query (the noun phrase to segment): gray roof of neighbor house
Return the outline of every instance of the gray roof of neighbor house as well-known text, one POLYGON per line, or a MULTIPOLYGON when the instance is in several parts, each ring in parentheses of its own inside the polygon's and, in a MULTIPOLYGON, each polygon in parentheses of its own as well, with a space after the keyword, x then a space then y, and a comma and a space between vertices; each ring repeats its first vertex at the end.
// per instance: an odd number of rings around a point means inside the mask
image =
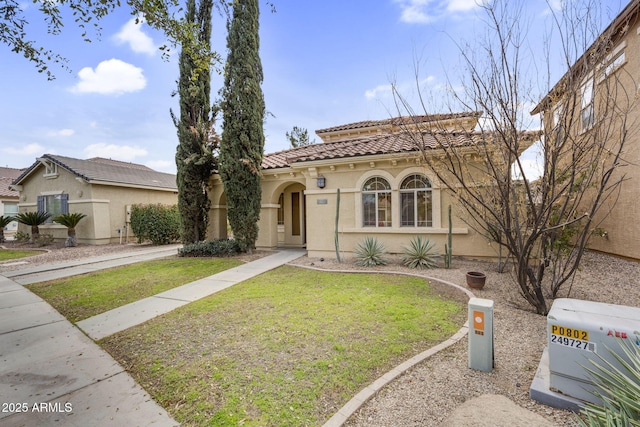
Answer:
POLYGON ((155 171, 143 165, 101 158, 94 158, 85 160, 62 156, 45 154, 26 170, 14 181, 12 185, 19 185, 35 171, 44 162, 49 161, 63 168, 76 176, 94 184, 96 183, 136 187, 145 187, 177 191, 176 175, 155 171))
MULTIPOLYGON (((262 164, 263 169, 272 169, 288 167, 296 163, 322 160, 354 158, 373 155, 394 154, 418 152, 416 141, 405 133, 397 132, 369 136, 334 142, 319 143, 295 148, 265 155, 262 164)), ((462 147, 478 145, 485 140, 486 134, 479 132, 423 132, 420 143, 427 150, 434 150, 446 145, 462 147)), ((539 132, 523 132, 522 136, 533 141, 539 136, 539 132)))
POLYGON ((25 169, 18 169, 12 168, 0 167, 0 198, 12 198, 19 199, 19 192, 14 190, 10 190, 9 186, 25 169))

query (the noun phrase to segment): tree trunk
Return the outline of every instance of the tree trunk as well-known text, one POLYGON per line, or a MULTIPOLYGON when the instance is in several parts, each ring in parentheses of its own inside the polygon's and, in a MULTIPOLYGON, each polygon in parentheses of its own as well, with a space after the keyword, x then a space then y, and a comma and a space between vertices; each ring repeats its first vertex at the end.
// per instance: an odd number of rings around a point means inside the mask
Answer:
POLYGON ((65 247, 76 247, 77 243, 76 232, 74 227, 68 227, 68 231, 67 232, 68 236, 65 242, 65 247))
POLYGON ((32 225, 31 228, 31 243, 36 243, 39 238, 39 227, 36 225, 32 225))

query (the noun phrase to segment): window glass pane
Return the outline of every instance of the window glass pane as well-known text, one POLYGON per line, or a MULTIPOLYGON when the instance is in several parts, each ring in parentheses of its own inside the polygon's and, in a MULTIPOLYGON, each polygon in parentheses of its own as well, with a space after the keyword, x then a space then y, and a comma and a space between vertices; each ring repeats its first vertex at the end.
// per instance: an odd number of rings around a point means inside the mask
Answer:
POLYGON ((415 222, 415 209, 414 196, 413 191, 409 193, 401 193, 401 209, 402 213, 401 218, 401 226, 414 226, 415 222))
POLYGON ((4 215, 7 216, 14 216, 18 214, 18 208, 17 204, 13 203, 4 203, 4 215))
POLYGON ((426 176, 418 174, 413 174, 404 179, 401 185, 401 226, 420 227, 432 227, 432 201, 431 184, 429 180, 426 176))
POLYGON ((363 194, 363 226, 376 226, 376 201, 375 194, 363 194))
POLYGON ((582 87, 582 105, 581 103, 582 108, 586 107, 587 105, 591 104, 593 97, 593 82, 592 80, 588 80, 582 87))
POLYGON ((432 227, 432 212, 431 191, 421 191, 417 193, 418 204, 417 205, 417 227, 432 227))
POLYGON ((51 223, 53 218, 54 217, 63 213, 62 204, 63 203, 62 199, 62 195, 49 195, 44 197, 44 206, 45 212, 51 213, 51 217, 45 222, 51 223))
POLYGON ((378 200, 378 227, 391 227, 391 219, 392 221, 391 212, 391 194, 387 192, 379 193, 378 200))
POLYGON ((384 179, 380 177, 373 177, 366 181, 363 187, 363 226, 384 227, 391 227, 391 188, 389 183, 384 179))
POLYGON ((284 225, 284 193, 281 193, 279 197, 278 203, 279 205, 277 213, 278 219, 277 221, 278 225, 284 225))
POLYGON ((401 185, 401 189, 414 189, 431 188, 431 184, 428 178, 423 175, 415 174, 411 175, 404 179, 401 185))

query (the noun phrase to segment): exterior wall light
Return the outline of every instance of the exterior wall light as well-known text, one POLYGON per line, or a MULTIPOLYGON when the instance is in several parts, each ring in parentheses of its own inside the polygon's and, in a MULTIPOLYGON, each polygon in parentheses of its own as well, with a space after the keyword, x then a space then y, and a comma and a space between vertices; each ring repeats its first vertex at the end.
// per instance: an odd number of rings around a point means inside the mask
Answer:
POLYGON ((317 187, 321 189, 323 189, 324 188, 326 183, 325 178, 326 177, 320 176, 322 177, 317 177, 317 187))

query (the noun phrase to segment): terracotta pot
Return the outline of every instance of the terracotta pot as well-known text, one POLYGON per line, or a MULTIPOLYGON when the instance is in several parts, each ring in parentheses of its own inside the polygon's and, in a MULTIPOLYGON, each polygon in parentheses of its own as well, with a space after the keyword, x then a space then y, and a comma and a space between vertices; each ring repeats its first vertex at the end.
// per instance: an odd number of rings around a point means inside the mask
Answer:
POLYGON ((479 272, 472 272, 467 272, 466 276, 467 284, 470 288, 475 289, 481 289, 484 287, 486 279, 486 274, 479 272))

